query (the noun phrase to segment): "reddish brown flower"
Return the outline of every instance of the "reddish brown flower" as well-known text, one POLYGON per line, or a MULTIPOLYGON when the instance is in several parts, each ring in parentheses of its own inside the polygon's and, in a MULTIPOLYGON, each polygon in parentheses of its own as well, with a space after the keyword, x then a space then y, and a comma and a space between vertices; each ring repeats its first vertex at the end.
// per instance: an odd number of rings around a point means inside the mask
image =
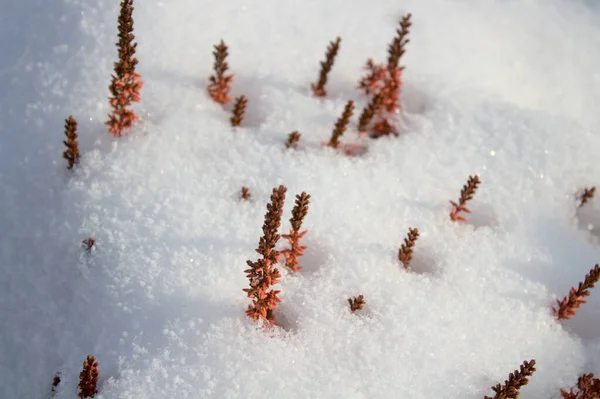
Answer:
POLYGON ((469 176, 467 184, 463 186, 459 200, 458 204, 452 201, 450 201, 453 207, 450 216, 451 220, 456 221, 466 221, 467 219, 458 213, 463 212, 470 213, 470 210, 466 206, 467 201, 471 200, 478 186, 481 182, 478 176, 469 176))
POLYGON ((208 93, 215 102, 222 104, 228 104, 231 99, 231 96, 229 96, 230 86, 233 81, 233 75, 227 75, 225 74, 229 67, 225 60, 228 55, 228 48, 222 39, 219 44, 214 46, 213 54, 215 58, 214 65, 214 74, 209 77, 210 84, 207 88, 208 93))
POLYGON ((552 309, 555 316, 558 320, 568 319, 576 313, 577 309, 583 304, 587 302, 584 298, 590 295, 590 289, 594 287, 595 283, 600 280, 600 267, 597 263, 594 268, 586 275, 584 282, 580 282, 577 289, 571 288, 568 296, 564 297, 563 300, 557 300, 558 307, 553 307, 552 309))
POLYGON ((320 62, 321 68, 318 83, 316 84, 312 84, 311 87, 315 96, 322 97, 328 95, 325 89, 325 85, 327 81, 327 75, 331 70, 340 45, 341 39, 340 37, 337 37, 335 41, 330 42, 326 54, 326 60, 320 62))

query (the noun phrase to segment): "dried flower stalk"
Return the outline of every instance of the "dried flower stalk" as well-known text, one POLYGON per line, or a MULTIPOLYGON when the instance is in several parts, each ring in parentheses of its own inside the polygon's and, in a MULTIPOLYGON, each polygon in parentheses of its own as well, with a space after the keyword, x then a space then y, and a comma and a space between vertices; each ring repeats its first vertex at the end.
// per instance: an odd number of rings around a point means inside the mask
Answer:
POLYGON ((403 265, 405 269, 407 269, 412 259, 413 253, 413 248, 419 236, 419 232, 417 228, 410 228, 407 236, 404 240, 404 242, 399 250, 398 255, 398 259, 403 265))
POLYGON ((80 155, 78 147, 77 134, 77 121, 72 117, 74 116, 69 116, 65 121, 65 135, 68 139, 62 143, 68 148, 63 152, 63 158, 67 160, 67 169, 70 170, 79 162, 80 155))
POLYGON ((247 98, 243 95, 236 99, 233 110, 233 115, 230 119, 232 126, 239 126, 244 118, 245 109, 247 105, 247 98))
POLYGON ((349 100, 346 105, 344 109, 343 113, 339 118, 336 123, 330 139, 325 145, 334 148, 338 148, 339 144, 339 139, 343 134, 346 130, 351 118, 354 110, 354 102, 351 100, 349 100))
POLYGON ((140 92, 143 85, 140 75, 135 72, 135 68, 138 62, 135 54, 137 43, 133 43, 134 38, 133 29, 133 0, 123 0, 121 3, 121 8, 118 20, 119 40, 116 44, 119 50, 119 60, 114 63, 114 75, 112 75, 112 82, 109 88, 112 95, 109 99, 112 109, 112 113, 108 115, 109 119, 105 124, 109 126, 109 133, 118 137, 122 136, 123 129, 127 133, 134 122, 140 119, 133 111, 129 109, 133 102, 140 102, 140 92))
POLYGON ((362 310, 366 302, 364 301, 364 297, 361 293, 358 297, 350 298, 348 300, 350 307, 351 312, 353 313, 357 310, 362 310))
POLYGON ((290 245, 290 249, 285 249, 281 251, 286 260, 285 264, 291 271, 295 272, 301 269, 297 258, 304 255, 304 250, 308 247, 300 245, 300 241, 307 232, 307 230, 300 232, 303 220, 307 214, 310 201, 310 195, 303 191, 302 193, 296 196, 295 206, 292 211, 292 218, 290 219, 291 227, 289 234, 282 235, 282 237, 288 241, 290 245))
POLYGON ((581 207, 594 197, 595 191, 595 186, 594 186, 589 189, 585 188, 583 193, 580 198, 580 203, 579 207, 581 207))
POLYGON ((248 187, 243 186, 241 190, 241 194, 240 195, 241 199, 245 200, 249 200, 251 199, 251 195, 249 190, 248 187))
POLYGON ((288 136, 288 138, 286 142, 286 148, 293 148, 293 149, 297 148, 297 145, 301 136, 301 134, 297 131, 292 131, 288 136))
POLYGON ((458 214, 461 212, 472 213, 466 206, 467 201, 471 200, 478 186, 481 182, 478 175, 473 176, 469 176, 467 184, 463 186, 459 200, 458 204, 453 201, 450 201, 453 207, 450 216, 451 220, 456 221, 465 221, 468 219, 458 214))
POLYGON ((595 283, 600 279, 600 267, 597 263, 586 276, 584 282, 580 282, 577 289, 571 288, 568 296, 567 296, 562 300, 557 300, 557 308, 553 307, 552 309, 555 316, 558 320, 568 319, 572 316, 576 314, 576 311, 582 304, 587 302, 584 298, 589 296, 590 294, 589 290, 594 287, 595 283))
POLYGON ((574 388, 570 388, 569 392, 568 392, 561 388, 561 395, 563 399, 595 399, 600 398, 600 379, 594 377, 594 373, 584 374, 578 378, 577 386, 574 392, 574 388))
POLYGON ((497 384, 491 388, 495 393, 494 397, 485 396, 485 399, 514 399, 518 398, 520 388, 528 384, 528 378, 536 371, 535 367, 535 360, 533 359, 528 362, 524 361, 519 370, 516 370, 510 374, 508 380, 505 380, 504 385, 497 384))
POLYGON ((88 355, 86 360, 83 364, 83 369, 79 377, 80 381, 79 386, 80 391, 78 395, 79 398, 93 398, 97 393, 97 381, 99 374, 98 367, 98 363, 94 356, 88 355))
POLYGON ((214 46, 213 54, 215 58, 214 65, 214 74, 209 77, 210 84, 207 89, 209 96, 216 102, 222 104, 228 104, 231 99, 229 92, 231 89, 230 85, 233 80, 233 75, 227 75, 225 74, 229 67, 225 60, 228 55, 228 48, 222 39, 219 44, 214 46))
POLYGON ((263 235, 260 239, 256 252, 263 256, 255 262, 248 260, 247 263, 250 268, 244 271, 247 275, 250 281, 250 289, 243 289, 252 300, 252 304, 248 306, 246 314, 254 320, 262 319, 271 324, 276 324, 274 319, 273 310, 277 308, 280 301, 277 295, 280 291, 276 290, 272 290, 268 291, 271 286, 279 282, 280 274, 277 268, 273 267, 279 262, 280 254, 275 248, 280 237, 277 232, 280 225, 287 188, 282 185, 277 188, 274 188, 271 197, 271 203, 267 205, 267 210, 263 227, 263 235))
POLYGON ((339 49, 341 38, 338 36, 335 41, 331 41, 327 49, 326 56, 326 60, 320 62, 321 66, 318 83, 316 84, 311 84, 311 87, 315 96, 322 97, 328 95, 325 89, 325 85, 327 82, 327 77, 332 68, 334 61, 339 49))

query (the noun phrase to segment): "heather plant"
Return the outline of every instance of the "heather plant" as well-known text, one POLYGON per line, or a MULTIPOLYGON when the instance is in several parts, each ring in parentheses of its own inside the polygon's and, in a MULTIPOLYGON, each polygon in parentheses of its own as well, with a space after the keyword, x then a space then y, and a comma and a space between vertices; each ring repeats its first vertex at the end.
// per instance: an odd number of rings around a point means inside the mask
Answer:
POLYGON ((358 310, 362 310, 364 305, 367 303, 364 301, 364 297, 361 293, 358 297, 350 298, 348 300, 351 312, 354 313, 358 310))
POLYGON ((228 55, 228 48, 222 39, 219 44, 214 46, 213 54, 215 58, 214 65, 214 74, 209 77, 210 84, 207 88, 209 96, 216 102, 222 104, 228 104, 231 99, 229 93, 231 89, 230 85, 233 80, 233 75, 226 75, 226 71, 230 68, 225 60, 228 55))
POLYGON ((236 99, 232 113, 234 113, 230 119, 232 126, 239 126, 244 118, 245 109, 247 105, 247 98, 243 95, 236 99))
POLYGON ((251 199, 251 195, 249 190, 248 187, 243 186, 241 190, 240 197, 242 199, 247 201, 251 199))
POLYGON ((281 252, 284 256, 286 261, 285 264, 287 268, 294 272, 295 272, 301 269, 299 265, 298 257, 303 256, 304 250, 308 247, 300 245, 300 241, 307 232, 307 230, 300 232, 302 223, 308 211, 308 206, 310 202, 310 195, 304 192, 296 196, 295 205, 292 211, 292 218, 290 219, 291 227, 289 234, 283 235, 281 236, 288 241, 291 248, 282 250, 281 252))
POLYGON ((118 48, 119 60, 114 63, 114 73, 112 76, 112 82, 109 89, 112 95, 109 99, 112 109, 112 113, 108 115, 109 119, 106 123, 109 127, 109 133, 118 137, 122 136, 123 132, 127 133, 134 122, 140 119, 130 108, 133 102, 140 102, 140 92, 143 85, 140 75, 135 72, 135 68, 138 62, 135 53, 137 44, 133 42, 134 38, 133 29, 133 0, 123 0, 121 3, 121 10, 118 20, 119 40, 116 44, 118 48))
POLYGON ((83 369, 80 374, 79 379, 79 391, 78 398, 94 398, 97 393, 97 382, 99 374, 98 363, 94 356, 88 355, 86 360, 83 364, 83 369))
POLYGON ((270 289, 272 285, 278 283, 281 276, 277 268, 273 267, 279 262, 280 256, 280 252, 275 249, 277 243, 280 237, 277 232, 280 225, 287 188, 282 185, 277 188, 274 188, 271 197, 271 203, 267 205, 267 211, 262 229, 264 234, 260 239, 256 252, 260 254, 261 258, 254 262, 248 260, 247 265, 251 267, 244 271, 247 275, 250 281, 250 288, 243 289, 252 300, 252 304, 248 306, 246 314, 255 321, 260 319, 265 321, 272 325, 276 324, 273 312, 281 301, 277 294, 281 291, 270 289))
POLYGON ((290 148, 294 149, 297 148, 298 143, 301 136, 301 134, 297 131, 292 131, 288 136, 288 138, 286 142, 286 148, 290 148))
POLYGON ((89 253, 90 253, 95 246, 95 239, 92 237, 90 237, 82 241, 83 246, 85 250, 89 253))
POLYGON ((585 188, 583 193, 581 194, 579 207, 583 207, 586 203, 594 197, 595 191, 595 186, 594 186, 590 188, 585 188))
POLYGON ((404 240, 404 242, 399 250, 398 255, 398 259, 405 269, 408 268, 413 255, 413 248, 419 236, 419 232, 417 228, 410 228, 407 236, 404 240))
POLYGON ((587 302, 584 298, 590 295, 590 289, 593 288, 600 278, 600 267, 597 263, 586 276, 583 282, 580 282, 578 288, 571 288, 568 296, 565 297, 561 300, 557 300, 557 307, 552 308, 555 317, 559 320, 569 319, 571 316, 575 315, 578 308, 583 304, 587 302))
POLYGON ((474 194, 478 186, 481 182, 478 175, 473 176, 469 176, 469 178, 466 185, 464 185, 461 191, 459 200, 457 205, 454 201, 450 201, 453 207, 451 211, 450 216, 451 220, 456 221, 467 221, 467 219, 459 214, 461 212, 472 213, 466 206, 468 201, 472 200, 474 194))
POLYGON ((494 397, 485 396, 484 399, 514 399, 518 398, 520 389, 524 386, 528 384, 528 377, 531 377, 536 370, 535 367, 535 360, 524 361, 519 370, 516 370, 509 374, 509 378, 505 381, 503 385, 499 384, 496 385, 491 388, 495 393, 494 397))
POLYGON ((65 135, 67 140, 63 141, 64 145, 68 148, 63 152, 63 158, 67 160, 67 169, 70 170, 79 162, 80 155, 78 147, 77 122, 71 115, 65 121, 65 135))
POLYGON ((408 13, 400 22, 400 26, 397 30, 397 35, 388 47, 388 57, 387 64, 381 64, 377 65, 372 59, 367 60, 365 68, 369 73, 359 81, 359 89, 363 90, 366 95, 382 95, 377 103, 372 103, 371 108, 364 116, 371 115, 360 125, 359 132, 365 133, 369 122, 374 116, 378 119, 372 127, 370 137, 375 138, 392 134, 398 136, 397 128, 391 122, 391 117, 387 114, 396 112, 400 107, 399 98, 400 90, 402 85, 401 76, 404 66, 400 66, 399 62, 405 51, 405 47, 409 40, 407 37, 412 24, 411 19, 412 14, 408 13))
POLYGON ((600 379, 594 377, 593 373, 588 374, 584 374, 578 378, 577 384, 575 388, 571 388, 568 392, 561 388, 561 395, 563 399, 596 399, 600 398, 600 379))
POLYGON ((340 144, 339 139, 343 134, 346 130, 353 113, 354 107, 354 102, 351 100, 349 100, 346 105, 342 114, 339 118, 336 123, 329 142, 325 143, 324 145, 334 148, 338 148, 340 144))
POLYGON ((318 81, 316 84, 312 84, 311 87, 315 96, 320 97, 324 97, 328 94, 325 89, 325 84, 327 83, 327 79, 328 75, 331 70, 334 63, 335 58, 339 50, 341 39, 338 35, 335 41, 330 42, 326 52, 326 57, 325 61, 320 61, 321 67, 318 81))

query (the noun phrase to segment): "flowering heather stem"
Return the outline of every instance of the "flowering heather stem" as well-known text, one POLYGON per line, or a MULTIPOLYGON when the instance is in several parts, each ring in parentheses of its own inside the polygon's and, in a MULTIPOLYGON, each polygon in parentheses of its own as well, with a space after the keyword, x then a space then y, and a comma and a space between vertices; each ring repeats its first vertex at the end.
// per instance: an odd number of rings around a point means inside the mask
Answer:
POLYGON ((296 148, 301 135, 298 131, 292 131, 288 136, 288 138, 286 142, 286 148, 296 148))
POLYGON ((326 60, 320 62, 321 68, 318 83, 311 85, 314 95, 319 97, 323 97, 327 95, 325 88, 326 83, 328 74, 331 70, 334 63, 335 58, 339 49, 341 38, 338 36, 335 41, 330 42, 326 54, 326 60))
POLYGON ((291 271, 295 272, 301 269, 298 261, 298 257, 303 256, 306 246, 301 246, 300 243, 301 238, 308 232, 306 231, 300 232, 303 220, 308 211, 308 206, 310 202, 310 195, 304 192, 296 196, 295 206, 292 211, 292 218, 290 219, 291 227, 290 233, 286 235, 282 235, 283 238, 287 239, 290 244, 291 248, 281 251, 286 260, 286 265, 291 271))
POLYGON ((245 109, 247 105, 247 98, 243 95, 236 99, 233 110, 233 115, 230 119, 232 126, 239 126, 244 118, 245 109))
POLYGON ((336 149, 339 145, 339 139, 343 134, 346 130, 354 109, 354 102, 351 100, 349 100, 346 105, 344 109, 343 113, 339 118, 336 123, 329 142, 325 145, 336 149))
POLYGON ((140 75, 135 72, 135 67, 139 61, 135 56, 135 52, 137 44, 133 42, 134 38, 133 31, 133 0, 123 0, 121 3, 121 11, 118 19, 119 27, 119 40, 116 44, 119 50, 119 60, 114 63, 114 75, 112 75, 112 82, 109 87, 112 97, 109 98, 112 109, 112 113, 108 115, 109 119, 105 124, 109 126, 109 133, 118 137, 122 136, 123 130, 127 133, 134 122, 140 119, 132 110, 128 109, 134 102, 140 102, 140 91, 143 85, 140 75))
POLYGON ((353 313, 357 310, 362 310, 366 302, 364 300, 364 296, 362 295, 357 296, 359 297, 349 298, 348 300, 350 307, 351 312, 353 313))
POLYGON ((214 74, 209 77, 210 84, 207 88, 208 93, 215 102, 222 104, 228 104, 231 99, 229 92, 231 88, 230 84, 233 80, 233 75, 225 75, 225 73, 229 68, 227 63, 225 60, 228 55, 228 48, 222 39, 219 44, 214 46, 213 54, 215 58, 214 65, 214 74))
POLYGON ((595 283, 600 280, 600 267, 597 263, 586 276, 584 282, 580 282, 577 289, 571 288, 568 296, 564 297, 563 300, 557 300, 557 308, 553 307, 552 309, 555 316, 558 320, 568 319, 572 316, 576 314, 576 309, 580 307, 582 304, 587 302, 584 298, 590 295, 589 290, 594 287, 595 283))
POLYGON ((578 378, 577 387, 576 386, 577 392, 572 387, 568 392, 561 388, 561 395, 563 399, 595 399, 600 398, 600 379, 594 377, 594 373, 584 374, 578 378))
POLYGON ((467 184, 463 186, 459 200, 458 204, 453 201, 450 201, 453 207, 450 216, 451 220, 456 221, 465 221, 468 219, 458 214, 461 212, 472 213, 466 206, 467 201, 471 200, 478 186, 481 182, 478 175, 473 176, 469 176, 467 184))
POLYGON ((411 20, 412 14, 408 13, 407 15, 403 17, 400 23, 400 28, 396 30, 397 34, 388 48, 388 63, 387 65, 390 70, 398 68, 402 69, 405 67, 399 67, 399 63, 400 59, 405 52, 405 46, 409 41, 407 37, 409 33, 409 30, 412 24, 411 20))
POLYGON ((98 367, 98 363, 94 356, 88 355, 86 360, 83 364, 83 369, 79 377, 80 381, 79 386, 80 391, 78 395, 79 398, 93 398, 97 393, 97 381, 99 374, 98 367))
POLYGON ((495 392, 494 398, 485 396, 485 399, 516 399, 519 395, 519 391, 521 387, 528 384, 528 378, 536 371, 535 367, 535 360, 530 360, 529 362, 525 361, 523 363, 520 367, 520 370, 516 370, 510 374, 508 380, 507 379, 503 385, 498 384, 491 389, 495 392))
POLYGON ((585 188, 583 193, 580 198, 580 203, 579 207, 581 207, 594 197, 595 191, 595 186, 594 186, 589 189, 585 188))
POLYGON ((80 155, 78 147, 77 134, 77 121, 70 115, 65 121, 65 135, 68 139, 62 143, 68 148, 63 152, 63 156, 68 162, 67 169, 71 170, 75 164, 79 162, 80 155))
POLYGON ((262 319, 271 324, 275 324, 273 310, 277 308, 280 301, 277 295, 280 291, 276 290, 272 290, 268 291, 271 286, 279 282, 280 274, 277 268, 272 267, 279 262, 280 254, 275 248, 280 237, 277 232, 280 225, 284 202, 287 188, 282 185, 277 188, 274 188, 271 197, 271 203, 267 205, 267 210, 263 227, 263 236, 260 238, 258 247, 255 251, 263 257, 254 262, 248 260, 247 264, 251 268, 244 271, 247 275, 250 281, 250 289, 243 289, 252 300, 252 304, 248 306, 246 314, 254 320, 262 319))
POLYGON ((404 243, 399 250, 398 255, 398 259, 403 265, 405 269, 407 269, 412 259, 413 252, 413 248, 419 236, 418 228, 409 228, 409 232, 407 236, 404 240, 404 243))

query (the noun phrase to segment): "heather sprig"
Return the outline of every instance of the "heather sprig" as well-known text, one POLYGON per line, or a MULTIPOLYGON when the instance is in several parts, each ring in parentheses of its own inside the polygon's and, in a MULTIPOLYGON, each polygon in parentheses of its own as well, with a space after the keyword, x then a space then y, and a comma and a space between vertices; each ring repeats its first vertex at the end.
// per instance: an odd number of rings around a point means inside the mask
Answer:
POLYGON ((236 98, 233 110, 233 114, 230 119, 232 126, 239 126, 244 118, 245 109, 247 105, 247 98, 243 95, 237 98, 236 98))
POLYGON ((456 221, 465 221, 468 219, 458 214, 461 212, 472 213, 466 206, 467 202, 471 200, 478 186, 481 182, 478 175, 473 176, 469 176, 467 183, 463 187, 461 191, 459 200, 458 204, 453 201, 450 201, 453 207, 451 211, 450 216, 451 220, 456 221))
POLYGON ((246 314, 254 320, 262 319, 271 324, 275 324, 273 312, 281 301, 278 296, 279 291, 270 289, 272 285, 278 283, 281 275, 275 265, 279 262, 280 254, 275 248, 280 237, 277 232, 280 225, 287 188, 282 185, 277 188, 274 188, 271 197, 271 203, 267 205, 267 211, 262 229, 264 234, 260 239, 256 252, 260 254, 261 258, 254 262, 248 260, 247 265, 251 267, 243 272, 247 273, 246 277, 250 279, 250 288, 242 290, 252 299, 252 304, 248 306, 246 314))
POLYGON ((209 77, 210 84, 207 88, 209 96, 216 102, 222 104, 228 104, 231 99, 229 92, 231 89, 230 85, 233 80, 233 75, 226 75, 226 71, 230 68, 225 60, 228 55, 228 47, 222 39, 219 44, 214 46, 213 54, 215 59, 213 69, 214 67, 214 74, 209 77))
POLYGON ((578 378, 578 380, 576 388, 570 388, 569 392, 561 388, 561 395, 563 399, 596 399, 600 398, 600 379, 594 377, 593 373, 588 374, 584 374, 578 378))
POLYGON ((561 300, 557 300, 557 307, 553 307, 552 309, 555 316, 558 320, 568 319, 572 316, 576 314, 577 309, 583 304, 587 302, 584 298, 590 295, 590 290, 600 279, 600 267, 597 263, 594 268, 592 268, 586 276, 583 282, 580 282, 578 288, 571 288, 568 296, 565 297, 561 300))
POLYGON ((353 313, 357 311, 358 310, 362 310, 364 305, 367 303, 364 301, 364 297, 362 294, 357 297, 351 298, 348 299, 348 304, 349 302, 351 312, 353 313))
POLYGON ((292 218, 290 219, 291 227, 289 234, 281 235, 284 239, 288 240, 291 248, 280 251, 286 260, 285 264, 291 271, 295 272, 301 269, 297 258, 304 255, 304 250, 308 247, 300 245, 300 241, 307 231, 300 231, 304 219, 307 214, 310 201, 310 195, 304 192, 296 196, 295 205, 292 211, 292 218))
POLYGON ((325 85, 327 82, 327 77, 332 68, 336 56, 340 46, 341 38, 338 36, 335 41, 331 41, 327 49, 325 61, 320 61, 321 67, 319 77, 317 84, 312 83, 311 87, 315 96, 322 97, 328 95, 325 89, 325 85))
POLYGON ((68 148, 63 152, 63 156, 67 161, 67 169, 71 170, 79 161, 80 155, 78 147, 77 122, 73 117, 74 116, 69 116, 65 121, 65 135, 67 140, 63 141, 64 145, 68 148))
POLYGON ((343 135, 346 130, 352 116, 354 108, 354 102, 351 100, 349 100, 346 105, 342 114, 338 119, 336 123, 330 139, 325 145, 334 148, 338 148, 339 144, 339 138, 343 135))
POLYGON ((143 85, 140 75, 135 72, 135 68, 138 62, 135 54, 137 43, 133 42, 134 38, 133 29, 133 0, 123 0, 121 3, 121 8, 118 20, 119 40, 116 44, 118 48, 119 60, 114 63, 114 74, 112 77, 112 82, 109 88, 112 96, 109 98, 112 109, 112 113, 108 115, 109 119, 105 124, 109 126, 109 133, 118 137, 122 136, 123 132, 127 133, 134 122, 140 119, 139 117, 133 110, 129 109, 133 102, 140 102, 140 92, 143 85))
POLYGON ((581 194, 580 199, 580 203, 579 207, 583 207, 586 203, 594 197, 595 191, 595 186, 594 186, 590 188, 585 188, 583 193, 581 194))
POLYGON ((518 398, 520 388, 528 384, 528 377, 531 377, 536 370, 535 367, 535 360, 528 361, 524 361, 519 370, 516 370, 509 374, 509 378, 505 381, 503 385, 499 384, 496 385, 491 388, 495 393, 494 397, 485 396, 485 399, 514 399, 518 398))
POLYGON ((80 379, 79 386, 80 391, 78 395, 79 398, 94 398, 97 393, 97 382, 99 374, 98 363, 94 356, 88 355, 86 360, 83 364, 83 369, 80 374, 79 379, 80 379))
POLYGON ((412 259, 413 253, 413 248, 419 236, 419 232, 417 228, 409 228, 408 234, 400 248, 398 254, 398 259, 403 265, 405 269, 407 269, 412 259))
POLYGON ((294 149, 297 148, 297 145, 301 136, 301 134, 297 131, 292 131, 288 136, 288 138, 286 142, 286 148, 290 148, 294 149))

